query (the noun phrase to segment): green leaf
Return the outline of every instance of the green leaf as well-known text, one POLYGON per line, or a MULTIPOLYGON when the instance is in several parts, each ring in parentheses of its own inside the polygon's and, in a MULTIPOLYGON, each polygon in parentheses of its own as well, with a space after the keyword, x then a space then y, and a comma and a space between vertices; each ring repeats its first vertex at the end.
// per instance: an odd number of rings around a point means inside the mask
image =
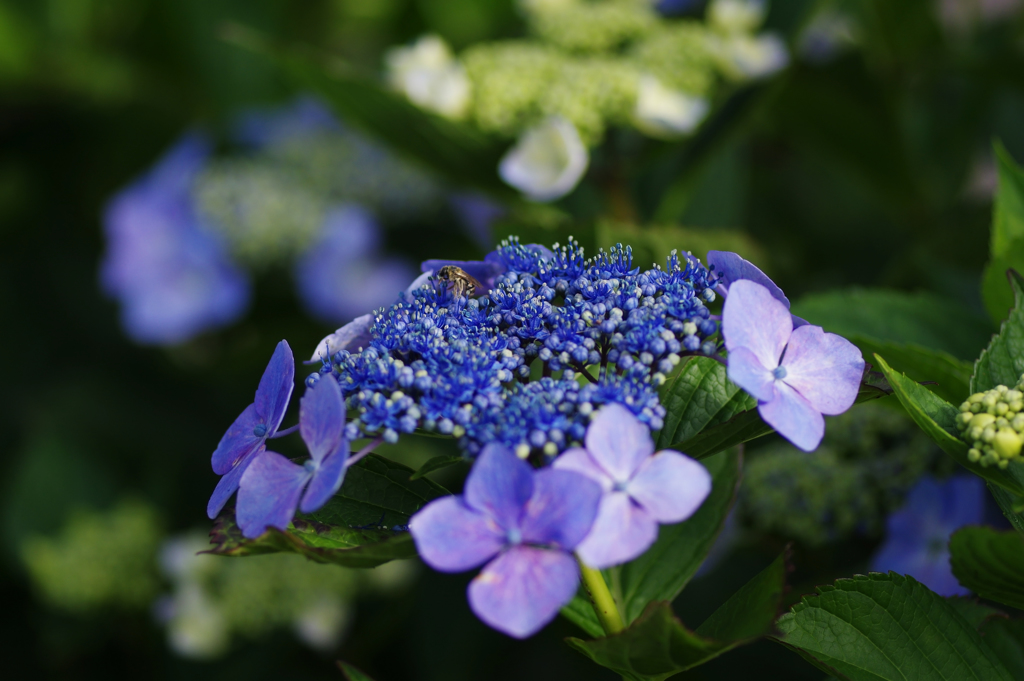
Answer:
POLYGON ((1008 318, 1002 325, 999 332, 981 354, 975 365, 970 387, 971 393, 981 392, 999 385, 1014 386, 1024 372, 1024 304, 1024 279, 1015 271, 1010 272, 1010 283, 1014 294, 1015 306, 1008 318))
POLYGON ((1012 531, 1001 532, 987 527, 966 527, 954 533, 950 541, 950 561, 953 572, 960 583, 983 598, 1024 610, 1024 540, 1018 532, 1012 531))
POLYGON ((1011 677, 997 656, 986 646, 978 632, 944 599, 910 577, 872 573, 838 581, 832 586, 817 587, 818 595, 805 597, 777 622, 778 641, 794 650, 826 672, 854 681, 892 681, 942 680, 1011 681, 1011 677))
POLYGON ((1014 471, 1004 470, 997 467, 983 467, 979 464, 971 462, 967 457, 968 446, 956 436, 955 420, 959 410, 932 393, 926 388, 890 368, 882 357, 875 355, 876 360, 882 369, 901 403, 914 422, 938 444, 940 448, 956 460, 960 465, 990 482, 1002 487, 1017 496, 1024 496, 1024 487, 1018 479, 1014 471))
POLYGON ((994 147, 998 163, 999 185, 995 200, 991 238, 991 259, 984 271, 982 281, 982 293, 986 308, 992 318, 997 321, 1005 320, 1014 303, 1014 291, 1007 283, 1007 274, 1010 269, 1024 271, 1024 171, 1014 161, 1000 142, 996 141, 994 147))
POLYGON ((969 384, 973 364, 956 358, 944 351, 925 348, 917 345, 874 340, 863 336, 853 335, 847 338, 860 348, 866 357, 879 354, 885 357, 894 368, 905 373, 917 381, 935 382, 937 384, 929 387, 949 402, 960 403, 970 395, 969 384))
MULTIPOLYGON (((597 637, 603 636, 605 632, 597 617, 593 606, 582 585, 581 585, 576 596, 559 611, 567 619, 578 626, 590 636, 597 637)), ((608 580, 607 573, 605 575, 606 583, 608 580)))
POLYGON ((233 510, 227 510, 218 517, 211 532, 212 554, 235 557, 285 552, 297 553, 319 563, 329 563, 352 568, 371 568, 396 559, 410 558, 416 555, 415 547, 409 533, 378 530, 362 530, 324 525, 296 518, 286 533, 273 527, 256 539, 245 539, 236 523, 233 510))
POLYGON ((449 494, 445 488, 426 478, 411 479, 414 469, 371 453, 348 470, 343 486, 335 496, 319 510, 306 516, 315 522, 333 526, 348 527, 364 527, 368 526, 388 528, 398 525, 407 525, 411 516, 432 499, 449 494))
POLYGON ((976 598, 958 596, 954 597, 947 597, 946 600, 957 612, 962 617, 976 629, 980 628, 987 620, 993 617, 1006 617, 1005 613, 995 608, 979 602, 976 598))
POLYGON ((982 277, 982 296, 987 311, 992 319, 997 322, 1005 321, 1014 306, 1014 290, 1009 281, 1009 270, 1024 270, 1024 239, 1013 242, 1005 253, 1000 255, 994 255, 985 268, 982 277))
POLYGON ((725 422, 742 412, 753 409, 758 405, 755 399, 727 379, 725 365, 706 357, 692 357, 659 389, 661 404, 667 409, 663 427, 656 436, 656 446, 660 449, 691 439, 707 426, 725 422))
POLYGON ((1002 144, 997 141, 993 145, 997 161, 999 183, 994 205, 991 238, 991 254, 995 257, 1008 255, 1016 241, 1024 239, 1024 170, 1016 163, 1002 144))
POLYGON ((958 359, 973 360, 990 339, 991 326, 987 319, 953 300, 926 292, 912 293, 879 289, 858 289, 854 288, 803 297, 792 306, 792 313, 829 331, 851 339, 855 336, 862 339, 940 351, 958 359))
MULTIPOLYGON (((703 459, 734 446, 771 433, 774 430, 761 419, 756 409, 739 413, 725 420, 718 420, 729 412, 724 410, 711 420, 699 434, 685 441, 673 443, 669 448, 683 452, 696 459, 703 459)), ((860 387, 855 404, 888 396, 893 392, 882 376, 876 372, 868 372, 860 387)))
POLYGON ((429 473, 455 465, 469 463, 464 457, 452 455, 440 455, 432 458, 425 462, 410 478, 410 480, 416 480, 423 477, 429 473))
MULTIPOLYGON (((1024 516, 1018 511, 1021 501, 1020 497, 998 485, 988 482, 988 488, 993 497, 1012 526, 1019 532, 1024 533, 1024 516)), ((1020 486, 1024 488, 1024 465, 1014 463, 1007 468, 1007 472, 1018 482, 1020 486)))
POLYGON ((751 580, 713 613, 696 631, 690 631, 674 615, 668 602, 652 602, 638 619, 619 634, 591 641, 574 638, 565 639, 569 645, 595 662, 633 681, 661 680, 704 663, 733 648, 756 639, 769 633, 782 601, 786 570, 784 554, 751 580))
POLYGON ((355 667, 343 661, 338 661, 337 663, 344 675, 347 681, 373 681, 372 678, 355 667))
POLYGON ((1024 679, 1024 620, 1017 619, 1013 620, 1002 617, 988 619, 980 628, 986 644, 998 657, 1014 679, 1024 679))
POLYGON ((735 499, 741 476, 742 456, 738 447, 704 460, 704 465, 712 476, 712 491, 696 513, 684 522, 660 527, 657 541, 641 556, 620 568, 619 581, 622 597, 623 616, 627 623, 634 621, 652 601, 672 601, 683 589, 703 563, 722 528, 735 499))
POLYGON ((239 46, 266 55, 276 62, 297 85, 320 96, 342 119, 386 143, 391 148, 413 159, 462 186, 474 187, 514 201, 518 197, 497 175, 498 164, 507 146, 472 129, 418 108, 399 95, 384 88, 373 77, 362 73, 340 60, 292 48, 286 49, 273 46, 257 31, 235 24, 226 31, 226 39, 239 46))
POLYGON ((388 529, 408 524, 410 516, 432 499, 449 494, 446 489, 427 479, 410 480, 413 469, 371 453, 348 470, 343 486, 327 504, 315 513, 298 515, 286 533, 272 528, 256 539, 245 539, 236 523, 233 510, 225 511, 217 520, 211 533, 211 541, 215 546, 209 553, 228 556, 242 556, 281 552, 295 552, 320 563, 332 563, 349 567, 374 567, 392 560, 412 557, 417 554, 409 532, 388 529))

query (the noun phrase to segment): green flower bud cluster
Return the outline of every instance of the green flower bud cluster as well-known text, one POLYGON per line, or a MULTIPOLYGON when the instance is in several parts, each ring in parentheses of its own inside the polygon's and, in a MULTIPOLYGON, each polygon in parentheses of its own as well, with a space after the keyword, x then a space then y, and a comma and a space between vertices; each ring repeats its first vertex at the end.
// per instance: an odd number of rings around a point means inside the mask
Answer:
POLYGON ((293 554, 249 556, 244 561, 197 553, 209 548, 209 539, 201 531, 169 539, 161 551, 160 562, 165 575, 173 585, 172 592, 163 601, 169 643, 175 651, 186 657, 211 658, 226 652, 233 637, 259 638, 281 628, 291 628, 302 641, 315 648, 329 650, 337 644, 351 616, 351 602, 357 594, 369 591, 388 592, 407 584, 414 567, 407 561, 390 563, 373 570, 356 570, 315 563, 293 554))
POLYGON ((771 445, 751 452, 747 459, 738 507, 742 524, 752 530, 797 540, 809 547, 820 546, 855 534, 876 535, 882 530, 886 516, 901 504, 906 494, 922 475, 929 474, 941 477, 952 473, 955 463, 941 452, 909 419, 882 406, 868 403, 830 420, 823 443, 811 457, 788 444, 771 445))
POLYGON ((331 203, 354 202, 371 209, 383 219, 399 221, 408 220, 439 208, 445 199, 444 190, 438 181, 421 168, 397 156, 366 138, 351 131, 340 130, 299 136, 269 149, 267 155, 280 163, 286 164, 314 191, 322 195, 331 203))
POLYGON ((266 160, 243 158, 216 160, 202 173, 195 186, 195 194, 205 227, 223 235, 236 258, 251 268, 260 269, 283 261, 287 262, 305 250, 314 242, 326 214, 326 202, 287 167, 266 160))
POLYGON ((21 546, 21 556, 37 591, 50 605, 84 615, 112 608, 156 613, 166 628, 169 646, 181 656, 208 660, 226 653, 234 636, 256 638, 282 628, 291 628, 299 639, 316 649, 331 649, 337 644, 351 615, 352 599, 359 593, 389 594, 403 588, 413 576, 415 567, 410 561, 396 561, 371 570, 357 570, 315 563, 295 554, 265 555, 236 560, 200 553, 210 548, 208 535, 202 531, 165 538, 154 508, 137 501, 125 501, 108 511, 81 512, 72 516, 58 535, 51 537, 32 536, 21 546))
POLYGON ((957 423, 962 439, 969 444, 968 459, 985 467, 995 465, 1005 469, 1011 461, 1020 459, 1024 442, 1024 375, 1013 389, 1000 385, 987 391, 971 395, 960 407, 957 423))
POLYGON ((643 40, 635 45, 631 53, 632 60, 640 69, 657 77, 666 86, 691 95, 702 96, 711 92, 717 74, 715 69, 716 59, 709 31, 702 24, 692 21, 677 21, 659 27, 643 40))
POLYGON ((32 536, 21 547, 21 557, 38 592, 47 602, 67 610, 83 613, 108 607, 139 609, 147 608, 158 592, 160 585, 154 558, 160 541, 161 531, 157 516, 153 509, 137 501, 126 501, 106 512, 81 512, 74 514, 56 537, 32 536))
POLYGON ((575 125, 585 146, 600 144, 609 125, 634 125, 651 135, 636 119, 650 116, 673 119, 683 135, 687 133, 688 98, 709 99, 718 81, 732 77, 722 67, 720 35, 705 22, 660 17, 649 0, 535 0, 520 2, 531 34, 529 38, 482 43, 470 47, 457 57, 469 82, 465 115, 483 131, 513 138, 551 115, 560 115, 575 125), (641 82, 655 80, 661 89, 642 90, 641 82))
POLYGON ((289 262, 316 242, 328 210, 338 203, 354 202, 371 209, 382 218, 401 221, 440 208, 443 196, 440 185, 425 172, 350 131, 325 131, 300 135, 255 154, 212 161, 196 181, 193 192, 206 228, 219 234, 225 239, 236 258, 251 268, 258 269, 289 262))
POLYGON ((660 18, 649 0, 603 0, 599 2, 575 2, 537 3, 528 6, 527 17, 532 33, 542 40, 567 51, 576 52, 607 52, 618 48, 627 42, 640 38, 657 26, 660 18))

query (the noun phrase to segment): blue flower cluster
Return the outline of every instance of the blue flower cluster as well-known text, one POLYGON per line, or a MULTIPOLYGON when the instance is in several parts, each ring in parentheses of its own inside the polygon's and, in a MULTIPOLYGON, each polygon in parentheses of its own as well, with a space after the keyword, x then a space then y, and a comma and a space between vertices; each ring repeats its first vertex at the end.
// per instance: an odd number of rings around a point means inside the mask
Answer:
POLYGON ((549 458, 582 440, 591 415, 601 404, 622 403, 652 430, 660 430, 665 413, 656 390, 684 354, 716 354, 720 324, 705 305, 715 300, 716 277, 693 256, 673 253, 665 265, 642 272, 633 266, 631 249, 619 245, 588 260, 576 241, 549 249, 522 245, 515 238, 503 242, 496 254, 502 270, 489 291, 474 291, 482 297, 453 296, 454 287, 434 276, 373 316, 368 346, 353 352, 344 349, 324 357, 320 371, 306 379, 310 387, 329 374, 340 383, 350 415, 358 415, 347 426, 346 437, 379 436, 390 442, 418 428, 457 437, 466 453, 474 456, 489 442, 503 443, 523 458, 536 451, 549 458))

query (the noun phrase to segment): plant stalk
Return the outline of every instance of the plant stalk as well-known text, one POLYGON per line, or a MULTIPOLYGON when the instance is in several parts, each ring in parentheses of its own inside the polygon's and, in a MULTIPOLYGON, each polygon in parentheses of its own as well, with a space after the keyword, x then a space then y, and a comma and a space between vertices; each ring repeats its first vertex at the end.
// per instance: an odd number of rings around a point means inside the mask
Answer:
POLYGON ((600 571, 590 567, 577 558, 580 568, 583 582, 590 596, 597 618, 608 635, 613 635, 621 632, 625 627, 612 595, 600 571))

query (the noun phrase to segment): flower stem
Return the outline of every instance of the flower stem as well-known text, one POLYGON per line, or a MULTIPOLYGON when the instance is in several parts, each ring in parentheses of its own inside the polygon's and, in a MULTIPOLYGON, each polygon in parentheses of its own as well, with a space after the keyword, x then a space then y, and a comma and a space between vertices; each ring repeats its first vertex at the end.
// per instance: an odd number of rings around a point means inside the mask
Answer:
POLYGON ((614 600, 600 571, 590 567, 577 558, 580 568, 584 584, 591 598, 594 609, 599 621, 607 634, 613 635, 622 631, 624 627, 621 617, 614 600))
POLYGON ((371 452, 378 446, 384 442, 383 437, 378 437, 364 447, 358 452, 350 457, 345 463, 346 467, 352 466, 371 452))
POLYGON ((299 424, 294 425, 294 426, 278 431, 267 439, 274 439, 286 436, 291 434, 299 429, 299 424))

